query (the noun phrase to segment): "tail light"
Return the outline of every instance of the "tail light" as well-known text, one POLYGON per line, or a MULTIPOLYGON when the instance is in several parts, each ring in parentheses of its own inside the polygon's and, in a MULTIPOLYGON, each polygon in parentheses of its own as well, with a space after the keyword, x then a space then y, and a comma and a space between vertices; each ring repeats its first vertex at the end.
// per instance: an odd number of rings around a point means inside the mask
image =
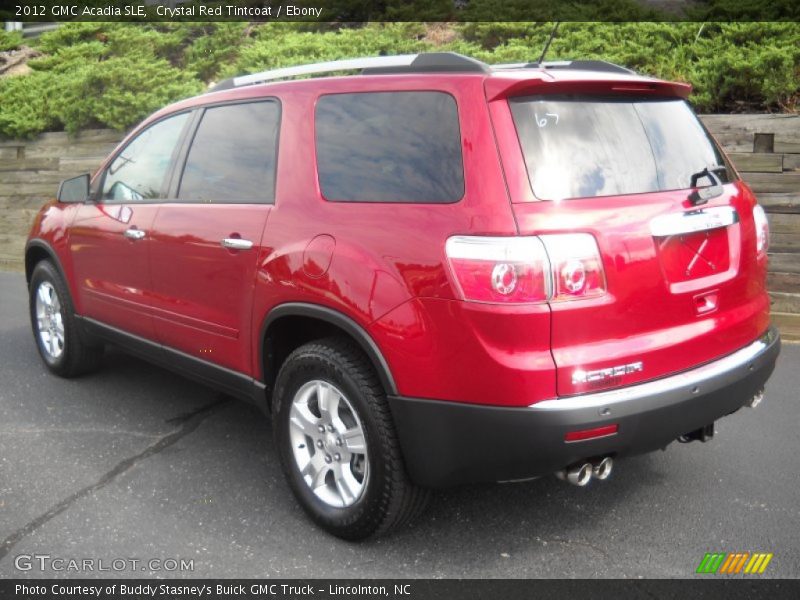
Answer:
POLYGON ((760 258, 766 256, 769 245, 769 227, 765 211, 761 205, 756 205, 753 210, 753 216, 755 224, 756 234, 756 242, 757 256, 760 258))
POLYGON ((597 243, 591 234, 569 234, 547 235, 541 236, 552 266, 553 288, 552 301, 559 301, 599 296, 605 294, 605 278, 601 259, 597 243))
POLYGON ((595 239, 589 234, 552 234, 554 235, 506 237, 456 236, 447 239, 446 254, 461 296, 467 301, 507 304, 526 304, 594 297, 605 293, 605 281, 601 258, 595 239))
POLYGON ((541 240, 536 237, 496 237, 454 236, 446 241, 446 253, 461 294, 465 300, 496 303, 541 303, 547 300, 549 293, 548 259, 541 240))

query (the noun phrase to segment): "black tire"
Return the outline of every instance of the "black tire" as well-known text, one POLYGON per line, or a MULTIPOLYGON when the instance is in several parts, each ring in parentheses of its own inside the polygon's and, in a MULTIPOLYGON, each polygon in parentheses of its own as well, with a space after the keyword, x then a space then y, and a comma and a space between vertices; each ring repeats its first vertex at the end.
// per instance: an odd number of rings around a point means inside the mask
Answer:
POLYGON ((90 372, 98 368, 102 360, 103 350, 102 344, 94 340, 88 339, 75 318, 73 303, 65 282, 55 266, 48 260, 42 260, 36 264, 31 276, 29 287, 29 310, 33 335, 40 355, 48 369, 61 377, 70 378, 90 372), (56 295, 57 307, 52 310, 53 319, 60 315, 61 329, 63 333, 63 343, 58 343, 55 351, 47 348, 39 329, 37 314, 37 299, 40 289, 51 291, 56 295))
POLYGON ((359 540, 385 533, 406 523, 422 511, 427 503, 428 491, 413 484, 408 478, 384 391, 368 359, 356 345, 346 339, 330 338, 306 344, 293 352, 282 365, 276 381, 273 405, 273 427, 281 464, 289 484, 298 501, 314 522, 333 535, 346 540, 359 540), (321 500, 304 479, 294 453, 290 421, 293 400, 300 390, 314 380, 330 384, 342 393, 348 406, 356 413, 366 444, 367 470, 360 495, 350 506, 334 506, 321 500))

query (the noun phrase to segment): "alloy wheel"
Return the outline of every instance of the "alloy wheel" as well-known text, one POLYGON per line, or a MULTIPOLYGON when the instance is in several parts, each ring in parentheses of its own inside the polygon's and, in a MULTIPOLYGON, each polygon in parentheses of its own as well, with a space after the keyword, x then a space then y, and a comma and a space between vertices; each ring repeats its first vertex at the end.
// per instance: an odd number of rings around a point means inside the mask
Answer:
POLYGON ((369 468, 366 440, 363 426, 352 404, 340 390, 326 381, 312 380, 301 386, 293 397, 289 418, 290 438, 294 460, 304 481, 317 497, 328 506, 340 508, 351 506, 362 496, 368 480, 369 468))

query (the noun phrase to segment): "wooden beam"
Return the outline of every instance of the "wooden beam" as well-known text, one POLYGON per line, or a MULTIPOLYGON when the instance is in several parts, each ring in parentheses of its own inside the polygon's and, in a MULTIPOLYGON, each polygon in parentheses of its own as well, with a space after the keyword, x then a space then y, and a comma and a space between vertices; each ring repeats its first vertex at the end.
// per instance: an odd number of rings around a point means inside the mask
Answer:
POLYGON ((738 170, 742 172, 770 172, 779 173, 783 171, 783 154, 767 153, 745 153, 734 152, 727 154, 731 159, 738 170))
POLYGON ((767 217, 769 224, 771 233, 783 233, 800 235, 800 214, 782 214, 768 213, 767 217))
POLYGON ((769 252, 769 263, 768 267, 769 271, 776 273, 791 273, 800 274, 800 255, 793 253, 775 253, 769 252))
POLYGON ((800 341, 800 314, 783 313, 779 312, 773 312, 771 316, 772 323, 778 327, 780 331, 782 339, 785 341, 800 341))
POLYGON ((800 172, 786 172, 782 173, 746 173, 742 175, 744 179, 753 189, 757 193, 782 193, 793 194, 797 196, 798 201, 800 201, 800 172))
POLYGON ((797 292, 800 288, 800 274, 792 273, 786 273, 768 272, 767 279, 767 286, 770 291, 789 293, 797 292))
POLYGON ((795 153, 800 154, 800 142, 775 141, 774 148, 774 152, 787 153, 795 153))
MULTIPOLYGON (((56 158, 32 158, 34 159, 12 160, 4 160, 0 159, 0 172, 12 172, 38 170, 51 170, 55 171, 59 169, 59 160, 56 158)), ((5 176, 2 180, 6 181, 5 176)))
POLYGON ((800 315, 800 293, 780 292, 770 290, 771 308, 772 311, 782 313, 794 313, 800 315))
POLYGON ((799 255, 798 259, 800 262, 800 233, 781 233, 771 232, 770 241, 770 251, 778 253, 795 253, 799 255))

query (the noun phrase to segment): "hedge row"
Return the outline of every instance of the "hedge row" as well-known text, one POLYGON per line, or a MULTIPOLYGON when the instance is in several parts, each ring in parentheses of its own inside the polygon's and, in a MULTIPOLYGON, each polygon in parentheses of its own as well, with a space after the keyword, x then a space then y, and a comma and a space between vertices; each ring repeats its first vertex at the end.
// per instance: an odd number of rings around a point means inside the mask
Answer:
MULTIPOLYGON (((42 131, 106 126, 125 130, 162 105, 204 91, 209 83, 236 74, 275 67, 367 55, 452 50, 489 62, 535 61, 552 29, 552 23, 473 23, 459 24, 383 23, 346 27, 329 24, 276 23, 259 25, 241 23, 133 24, 111 23, 69 23, 35 41, 43 56, 30 62, 31 74, 0 78, 0 136, 29 137, 42 131)), ((547 59, 596 58, 613 61, 655 76, 690 82, 694 85, 693 102, 701 112, 797 110, 800 99, 800 24, 796 23, 562 23, 547 59)), ((22 43, 17 35, 1 34, 0 51, 13 48, 22 43)))

